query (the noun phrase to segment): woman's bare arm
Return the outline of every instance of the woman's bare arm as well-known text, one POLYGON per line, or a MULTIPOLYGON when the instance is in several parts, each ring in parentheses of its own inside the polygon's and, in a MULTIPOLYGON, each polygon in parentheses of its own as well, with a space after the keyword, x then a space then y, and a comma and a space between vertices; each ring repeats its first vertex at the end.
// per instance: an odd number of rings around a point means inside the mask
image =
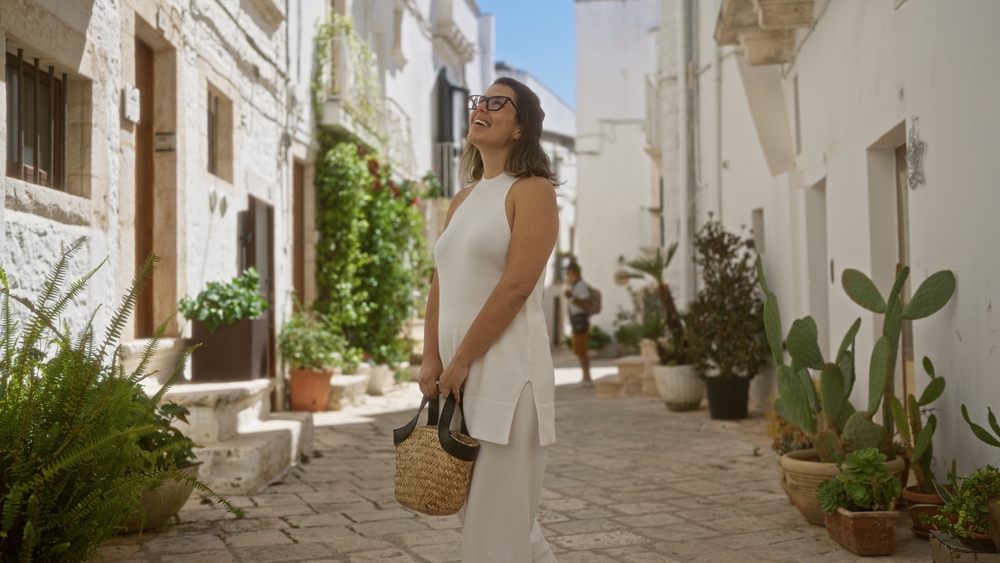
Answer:
POLYGON ((440 376, 440 392, 445 398, 453 394, 460 403, 460 389, 468 375, 470 364, 488 349, 508 328, 534 289, 550 257, 558 235, 558 209, 553 185, 543 178, 533 177, 520 180, 511 189, 509 199, 513 205, 511 239, 504 273, 459 346, 455 357, 440 376))

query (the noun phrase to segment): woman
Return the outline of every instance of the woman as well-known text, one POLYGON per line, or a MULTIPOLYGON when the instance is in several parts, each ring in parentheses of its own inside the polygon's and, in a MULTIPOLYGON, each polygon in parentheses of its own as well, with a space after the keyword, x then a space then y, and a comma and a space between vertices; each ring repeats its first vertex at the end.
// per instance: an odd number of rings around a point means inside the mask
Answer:
POLYGON ((554 442, 554 373, 542 305, 543 273, 557 239, 558 213, 554 186, 558 180, 540 143, 544 115, 538 97, 520 81, 501 77, 481 96, 471 96, 468 143, 462 156, 462 176, 469 187, 455 195, 435 250, 437 271, 431 286, 425 323, 425 354, 419 382, 422 393, 430 397, 453 395, 463 406, 469 433, 481 443, 466 503, 459 515, 463 523, 462 561, 468 563, 550 563, 556 561, 536 521, 548 445, 554 442))

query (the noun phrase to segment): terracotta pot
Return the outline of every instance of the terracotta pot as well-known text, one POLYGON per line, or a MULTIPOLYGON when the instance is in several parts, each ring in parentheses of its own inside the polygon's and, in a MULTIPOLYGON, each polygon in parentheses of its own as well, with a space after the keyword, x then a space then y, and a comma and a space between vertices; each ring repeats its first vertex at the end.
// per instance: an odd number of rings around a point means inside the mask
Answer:
POLYGON ((990 537, 994 543, 999 554, 1000 552, 1000 495, 995 495, 988 500, 990 529, 990 537))
POLYGON ((912 530, 917 537, 928 540, 930 531, 939 529, 936 525, 927 526, 923 523, 921 515, 926 515, 930 517, 936 516, 939 512, 939 507, 945 504, 942 498, 936 494, 925 494, 917 492, 917 485, 903 488, 902 497, 907 502, 910 507, 910 515, 913 523, 912 530), (921 505, 934 505, 932 506, 919 506, 921 505))
POLYGON ((671 366, 653 365, 653 373, 657 388, 660 396, 669 410, 674 411, 686 411, 698 409, 704 396, 705 386, 701 379, 696 376, 692 365, 671 366))
POLYGON ((326 410, 328 404, 331 387, 330 380, 334 374, 333 370, 292 369, 290 375, 291 410, 296 411, 302 411, 317 412, 326 410))
MULTIPOLYGON (((819 457, 815 449, 807 449, 788 453, 782 456, 782 467, 785 473, 785 481, 788 493, 796 507, 809 523, 816 525, 824 525, 824 513, 816 496, 818 487, 821 482, 837 476, 839 472, 835 463, 825 463, 819 461, 819 457)), ((897 456, 894 460, 886 461, 886 466, 898 476, 902 471, 905 465, 902 459, 897 456)))
MULTIPOLYGON (((143 492, 141 498, 144 516, 144 521, 140 513, 136 513, 125 520, 122 524, 125 528, 124 533, 137 533, 143 530, 151 530, 162 526, 171 518, 178 513, 191 495, 193 488, 193 483, 167 478, 161 486, 153 490, 143 492)), ((201 462, 194 462, 179 468, 180 471, 192 477, 197 478, 201 462)))
POLYGON ((830 537, 852 552, 859 556, 888 555, 893 554, 895 543, 895 526, 899 516, 899 511, 852 512, 840 507, 833 514, 825 514, 825 525, 830 537))

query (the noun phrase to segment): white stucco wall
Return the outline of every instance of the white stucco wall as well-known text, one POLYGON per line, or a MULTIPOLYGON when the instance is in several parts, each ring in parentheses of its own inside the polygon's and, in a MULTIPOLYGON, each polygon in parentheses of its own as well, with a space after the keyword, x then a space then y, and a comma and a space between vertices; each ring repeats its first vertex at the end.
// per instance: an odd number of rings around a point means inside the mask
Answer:
MULTIPOLYGON (((919 117, 919 136, 926 144, 923 161, 926 183, 908 192, 913 289, 935 270, 952 269, 959 284, 953 300, 935 316, 913 323, 917 391, 929 381, 918 364, 928 355, 949 384, 935 406, 939 424, 935 439, 936 471, 943 479, 945 465, 957 458, 959 473, 999 460, 996 451, 975 439, 961 418, 960 405, 966 403, 973 418, 983 424, 987 406, 1000 406, 1000 342, 991 305, 999 296, 995 280, 1000 278, 1000 260, 993 248, 1000 235, 995 216, 1000 207, 1000 194, 993 185, 1000 172, 994 139, 1000 120, 992 102, 1000 92, 993 54, 1000 45, 991 25, 1000 20, 1000 5, 985 0, 952 4, 910 0, 895 8, 892 2, 851 3, 817 2, 818 22, 810 35, 798 33, 799 51, 793 64, 774 68, 783 91, 788 120, 794 130, 794 84, 798 80, 802 152, 795 156, 796 171, 772 177, 750 109, 752 104, 734 54, 726 47, 721 68, 722 158, 713 158, 716 143, 714 71, 703 72, 700 79, 702 176, 707 187, 698 201, 699 216, 718 207, 715 178, 721 176, 721 212, 729 229, 751 224, 752 209, 765 210, 765 264, 770 285, 778 292, 785 330, 793 319, 816 311, 817 276, 810 282, 809 259, 824 250, 835 281, 826 278, 829 348, 834 350, 848 327, 859 315, 863 323, 857 342, 861 369, 852 399, 859 406, 867 397, 867 364, 878 328, 874 318, 848 299, 839 284, 844 268, 855 268, 872 275, 884 293, 890 283, 876 273, 895 261, 895 241, 879 234, 882 228, 894 239, 894 210, 871 205, 871 196, 894 188, 878 174, 878 164, 901 139, 885 137, 904 123, 909 130, 914 116, 919 117), (825 182, 826 248, 812 246, 809 237, 812 219, 806 202, 819 182, 825 182)), ((709 6, 698 20, 703 65, 714 64, 711 40, 716 15, 709 6)))
POLYGON ((577 144, 578 184, 575 250, 587 281, 603 291, 603 311, 593 321, 609 333, 619 307, 632 307, 626 290, 615 285, 613 277, 622 255, 627 259, 638 255, 641 246, 646 246, 641 226, 649 213, 651 187, 654 181, 653 166, 645 152, 645 79, 656 68, 655 31, 658 25, 660 6, 656 0, 576 1, 577 144))

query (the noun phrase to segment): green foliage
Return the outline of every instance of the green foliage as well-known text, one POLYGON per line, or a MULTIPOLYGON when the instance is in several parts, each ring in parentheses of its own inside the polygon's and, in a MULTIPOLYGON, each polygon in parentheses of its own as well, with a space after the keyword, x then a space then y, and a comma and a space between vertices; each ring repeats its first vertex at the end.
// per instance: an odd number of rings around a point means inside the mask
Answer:
MULTIPOLYGON (((595 351, 603 349, 612 342, 611 336, 594 324, 588 332, 588 336, 587 349, 595 351)), ((568 336, 563 339, 563 345, 568 349, 572 351, 572 339, 568 336)))
POLYGON ((314 314, 298 310, 283 325, 278 338, 278 347, 281 355, 291 369, 323 370, 358 363, 357 353, 349 347, 343 335, 331 329, 314 314))
POLYGON ((684 365, 693 363, 695 359, 690 348, 690 344, 686 331, 684 318, 678 312, 670 286, 666 283, 665 274, 678 248, 678 244, 674 242, 665 252, 660 248, 644 251, 642 257, 628 261, 626 265, 631 271, 627 277, 635 279, 645 279, 652 282, 651 287, 654 298, 652 302, 643 301, 641 314, 642 322, 633 332, 643 332, 643 338, 649 338, 655 342, 661 365, 684 365), (649 305, 656 307, 658 311, 646 310, 649 305))
MULTIPOLYGON (((961 408, 962 414, 964 419, 976 437, 989 446, 1000 448, 1000 441, 992 435, 984 428, 972 422, 968 414, 967 407, 963 404, 961 408)), ((993 432, 1000 438, 1000 425, 998 425, 997 420, 992 410, 988 406, 988 422, 993 432)))
POLYGON ((140 390, 133 397, 135 404, 143 408, 133 410, 133 425, 138 426, 152 424, 157 428, 139 439, 139 445, 144 451, 157 453, 156 466, 158 470, 170 470, 185 466, 196 459, 193 449, 199 446, 173 425, 177 420, 188 424, 187 416, 191 412, 186 408, 171 401, 158 407, 154 405, 146 393, 140 390))
POLYGON ((936 490, 936 480, 931 467, 933 452, 932 438, 936 429, 937 421, 935 414, 930 414, 924 423, 921 410, 941 396, 945 387, 945 379, 936 375, 934 367, 929 358, 923 357, 924 368, 931 380, 918 400, 913 394, 908 395, 905 407, 896 397, 890 397, 892 413, 901 439, 902 451, 911 456, 911 465, 917 482, 918 492, 925 494, 934 494, 936 490))
POLYGON ((329 97, 336 97, 361 125, 378 138, 381 143, 385 141, 379 122, 382 100, 376 60, 368 45, 356 32, 352 18, 331 11, 328 20, 317 23, 314 56, 314 75, 311 87, 314 115, 318 123, 322 121, 322 103, 329 97), (333 45, 346 49, 343 55, 345 60, 331 61, 330 57, 333 45), (350 91, 340 91, 338 83, 352 85, 350 91), (338 73, 348 72, 352 75, 337 77, 338 73), (329 70, 328 81, 324 80, 326 70, 329 70))
POLYGON ((614 335, 620 351, 625 350, 631 350, 637 352, 639 342, 644 339, 657 341, 659 353, 662 346, 665 350, 665 343, 660 341, 664 338, 664 317, 659 296, 655 288, 651 286, 647 286, 636 291, 627 287, 634 307, 630 310, 625 310, 622 306, 617 314, 614 323, 615 330, 614 335))
POLYGON ((880 453, 876 447, 862 449, 848 454, 842 464, 837 465, 841 473, 835 478, 820 483, 817 492, 817 497, 824 511, 832 514, 839 506, 853 512, 866 511, 893 511, 902 490, 902 484, 899 478, 887 468, 885 454, 880 453))
POLYGON ((178 311, 187 319, 200 321, 212 334, 220 327, 229 325, 243 319, 251 319, 259 317, 269 306, 258 290, 260 276, 252 266, 228 283, 208 282, 203 290, 193 300, 189 295, 182 298, 178 305, 178 311))
MULTIPOLYGON (((825 362, 819 350, 817 328, 811 316, 796 320, 783 343, 779 308, 776 296, 770 292, 764 278, 762 260, 757 258, 758 277, 766 294, 763 323, 774 359, 778 365, 777 382, 779 396, 774 407, 788 414, 788 420, 812 437, 822 462, 838 462, 846 452, 877 446, 884 454, 893 455, 894 420, 902 417, 903 409, 893 394, 893 378, 903 318, 908 314, 913 318, 922 318, 940 309, 949 300, 954 289, 954 278, 948 270, 929 276, 916 292, 922 296, 917 308, 901 307, 902 288, 909 273, 908 267, 901 269, 887 299, 881 296, 869 278, 857 270, 845 270, 841 280, 845 291, 852 300, 873 312, 885 314, 883 333, 875 344, 870 362, 868 400, 864 411, 856 411, 849 401, 856 378, 855 339, 862 321, 858 318, 846 333, 832 362, 825 362), (820 370, 820 397, 815 397, 810 369, 820 370), (885 408, 884 425, 874 424, 873 419, 881 404, 885 408), (786 366, 784 350, 786 346, 791 360, 786 366)), ((937 420, 930 416, 927 424, 911 435, 911 446, 923 456, 932 455, 930 439, 937 420)), ((933 376, 933 365, 925 358, 925 368, 932 377, 932 382, 921 397, 922 404, 914 399, 913 411, 919 422, 919 407, 935 400, 943 392, 944 380, 933 376)), ((926 473, 920 477, 923 467, 915 470, 924 484, 932 483, 927 457, 926 473)))
POLYGON ((948 475, 952 488, 952 494, 948 496, 942 495, 946 502, 940 509, 938 514, 932 517, 924 517, 924 524, 933 525, 945 533, 959 537, 970 537, 972 532, 986 535, 990 530, 990 523, 988 517, 988 503, 992 497, 1000 495, 1000 471, 995 467, 988 465, 979 469, 961 481, 952 472, 948 475))
POLYGON ((443 197, 443 186, 435 170, 430 170, 420 179, 424 186, 424 197, 429 198, 439 198, 443 197))
POLYGON ((377 363, 398 363, 409 355, 401 336, 404 328, 416 305, 421 271, 428 260, 423 237, 423 218, 417 207, 416 185, 410 182, 397 183, 391 179, 391 171, 362 147, 346 143, 334 143, 327 135, 316 170, 317 228, 321 236, 316 248, 316 275, 319 297, 314 306, 335 330, 342 331, 350 346, 363 350, 377 363))
POLYGON ((692 304, 686 319, 688 340, 698 374, 703 377, 713 375, 724 378, 753 378, 767 366, 768 345, 764 321, 764 302, 757 288, 757 277, 748 240, 724 230, 718 221, 709 221, 700 230, 694 244, 698 254, 697 261, 705 285, 692 304))
MULTIPOLYGON (((189 349, 162 390, 147 400, 137 400, 152 355, 167 326, 162 324, 145 348, 137 368, 129 374, 120 364, 119 341, 127 320, 158 259, 154 256, 147 259, 110 321, 103 340, 97 340, 92 318, 78 335, 57 327, 57 320, 103 264, 67 286, 65 272, 84 241, 80 240, 63 252, 34 302, 11 292, 5 271, 0 267, 0 429, 0 561, 85 561, 97 556, 96 547, 119 531, 122 520, 137 509, 142 491, 157 487, 167 477, 189 481, 200 490, 212 493, 205 485, 176 470, 174 463, 186 446, 161 435, 162 443, 155 443, 163 427, 154 408, 167 388, 181 374, 189 349), (12 320, 11 301, 24 305, 31 314, 20 324, 12 320)), ((159 414, 168 419, 179 414, 169 407, 159 414)))

